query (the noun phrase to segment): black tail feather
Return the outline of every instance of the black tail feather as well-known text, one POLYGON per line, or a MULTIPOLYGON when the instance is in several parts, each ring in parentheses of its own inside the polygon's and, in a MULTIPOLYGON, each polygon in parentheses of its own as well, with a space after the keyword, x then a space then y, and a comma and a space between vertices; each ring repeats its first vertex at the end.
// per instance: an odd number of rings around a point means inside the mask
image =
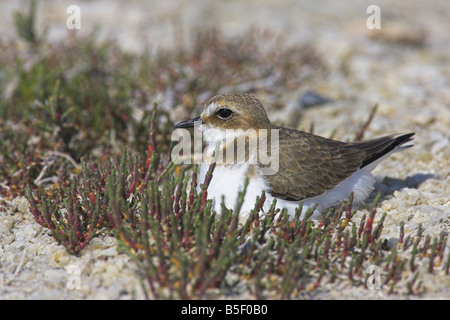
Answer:
MULTIPOLYGON (((370 151, 367 156, 362 163, 360 168, 362 168, 377 160, 378 159, 392 151, 396 148, 402 145, 407 142, 412 140, 415 133, 407 133, 409 134, 402 135, 394 138, 392 137, 386 137, 386 139, 390 138, 391 140, 389 144, 385 147, 378 151, 372 153, 370 151)), ((409 146, 404 146, 407 147, 411 147, 409 146)))

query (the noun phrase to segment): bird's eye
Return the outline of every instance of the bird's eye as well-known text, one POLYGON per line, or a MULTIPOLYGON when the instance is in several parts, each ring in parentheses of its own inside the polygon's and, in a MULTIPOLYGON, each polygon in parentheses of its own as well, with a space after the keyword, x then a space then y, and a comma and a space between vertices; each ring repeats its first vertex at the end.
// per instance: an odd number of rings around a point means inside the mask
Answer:
POLYGON ((234 112, 227 108, 222 108, 217 111, 217 113, 218 117, 225 120, 229 118, 233 113, 234 112))

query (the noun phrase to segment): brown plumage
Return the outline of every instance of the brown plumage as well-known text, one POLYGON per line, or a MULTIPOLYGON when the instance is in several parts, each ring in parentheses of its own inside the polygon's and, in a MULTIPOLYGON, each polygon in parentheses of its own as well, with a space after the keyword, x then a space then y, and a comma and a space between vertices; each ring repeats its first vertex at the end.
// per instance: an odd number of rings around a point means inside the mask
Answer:
POLYGON ((332 140, 298 130, 276 127, 280 129, 279 150, 279 169, 276 174, 264 176, 272 188, 270 193, 275 197, 283 199, 296 201, 318 196, 331 189, 360 169, 372 163, 404 143, 411 140, 413 133, 400 136, 389 136, 361 142, 347 143, 332 140))

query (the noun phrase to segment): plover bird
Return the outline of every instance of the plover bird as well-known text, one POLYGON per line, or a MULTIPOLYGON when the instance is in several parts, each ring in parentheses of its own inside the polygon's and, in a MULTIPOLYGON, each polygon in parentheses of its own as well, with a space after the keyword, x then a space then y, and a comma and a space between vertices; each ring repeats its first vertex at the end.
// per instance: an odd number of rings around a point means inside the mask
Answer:
POLYGON ((362 204, 372 191, 375 180, 371 173, 377 164, 393 152, 400 151, 412 145, 403 145, 412 139, 413 133, 401 135, 392 135, 370 140, 351 143, 336 141, 298 130, 276 126, 271 123, 262 104, 254 96, 244 93, 231 92, 215 96, 208 101, 200 117, 179 123, 174 128, 189 128, 198 123, 207 146, 203 154, 204 158, 200 167, 199 182, 204 179, 214 152, 218 155, 222 155, 222 161, 217 160, 216 166, 207 191, 208 198, 213 200, 213 208, 220 213, 221 201, 230 209, 234 209, 238 199, 238 193, 244 188, 244 183, 248 177, 247 191, 239 213, 247 214, 255 207, 255 198, 265 191, 266 200, 262 211, 269 209, 274 199, 278 208, 285 208, 292 217, 300 203, 303 203, 303 215, 309 207, 319 204, 313 217, 317 217, 323 211, 349 197, 350 193, 354 192, 354 204, 362 204), (272 162, 262 161, 262 153, 269 155, 272 162), (244 148, 237 152, 239 137, 244 143, 244 148), (256 146, 249 141, 254 138, 257 142, 256 146))

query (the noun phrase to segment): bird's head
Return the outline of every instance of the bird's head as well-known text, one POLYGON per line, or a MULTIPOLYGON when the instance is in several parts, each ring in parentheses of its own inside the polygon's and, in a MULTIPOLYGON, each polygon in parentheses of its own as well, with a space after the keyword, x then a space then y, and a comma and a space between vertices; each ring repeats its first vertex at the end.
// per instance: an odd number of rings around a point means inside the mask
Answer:
POLYGON ((213 97, 207 102, 201 116, 190 120, 184 121, 176 125, 175 128, 186 128, 193 127, 196 121, 201 121, 200 129, 203 131, 208 130, 221 130, 219 131, 243 129, 244 131, 250 129, 269 129, 271 125, 263 106, 260 101, 253 96, 245 93, 230 92, 213 97))

